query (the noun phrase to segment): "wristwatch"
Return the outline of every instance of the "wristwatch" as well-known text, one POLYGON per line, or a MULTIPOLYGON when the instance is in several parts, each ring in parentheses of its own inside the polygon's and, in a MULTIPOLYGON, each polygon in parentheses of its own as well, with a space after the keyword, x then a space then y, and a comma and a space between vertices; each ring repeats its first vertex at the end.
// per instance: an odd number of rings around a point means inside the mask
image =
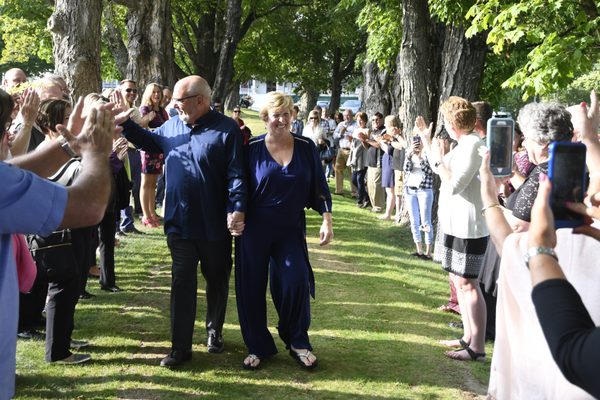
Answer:
POLYGON ((436 168, 440 166, 438 165, 440 165, 444 162, 441 160, 439 161, 438 161, 434 163, 434 167, 436 167, 436 168))
POLYGON ((74 158, 79 157, 71 147, 66 137, 62 134, 57 139, 60 145, 63 149, 71 158, 74 158))
POLYGON ((553 248, 545 247, 532 247, 530 248, 529 248, 525 256, 525 263, 528 269, 529 267, 529 260, 533 257, 542 254, 548 255, 552 257, 558 262, 558 258, 553 248))

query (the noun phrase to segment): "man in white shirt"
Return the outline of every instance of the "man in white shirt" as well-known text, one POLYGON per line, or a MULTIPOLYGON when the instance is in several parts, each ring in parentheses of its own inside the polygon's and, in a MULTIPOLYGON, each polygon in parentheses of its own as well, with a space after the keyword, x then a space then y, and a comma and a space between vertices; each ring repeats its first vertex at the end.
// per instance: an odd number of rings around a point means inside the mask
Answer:
MULTIPOLYGON (((333 135, 334 139, 339 139, 339 147, 335 163, 335 177, 336 182, 334 195, 343 195, 343 177, 344 172, 347 168, 347 162, 350 152, 350 147, 353 132, 357 125, 353 118, 353 112, 349 109, 347 109, 343 112, 344 120, 339 123, 335 130, 333 135)), ((352 186, 350 173, 348 176, 350 183, 350 185, 353 195, 357 190, 352 186)))

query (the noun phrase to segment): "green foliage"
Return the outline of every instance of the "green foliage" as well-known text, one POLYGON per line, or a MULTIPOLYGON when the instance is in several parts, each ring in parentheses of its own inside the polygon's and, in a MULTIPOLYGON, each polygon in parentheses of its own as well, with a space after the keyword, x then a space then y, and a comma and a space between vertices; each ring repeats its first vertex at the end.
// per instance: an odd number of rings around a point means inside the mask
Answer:
POLYGON ((53 64, 51 33, 46 29, 46 23, 52 12, 52 8, 46 0, 0 0, 0 33, 2 41, 0 63, 9 66, 21 66, 29 75, 47 71, 53 64))
POLYGON ((467 17, 472 19, 472 24, 466 35, 471 35, 483 31, 488 31, 488 42, 495 54, 508 54, 517 44, 529 49, 526 61, 502 84, 502 88, 521 88, 523 100, 534 95, 546 95, 565 87, 577 77, 590 70, 600 54, 600 19, 596 8, 596 13, 587 14, 579 2, 559 0, 530 0, 526 1, 480 0, 467 12, 467 17))
POLYGON ((270 81, 280 81, 297 82, 300 93, 306 90, 323 91, 328 89, 331 81, 331 75, 333 52, 336 47, 342 48, 342 54, 348 54, 357 48, 365 37, 357 33, 358 28, 354 22, 358 13, 358 7, 341 8, 332 0, 311 3, 302 7, 283 7, 268 17, 256 21, 249 32, 239 45, 235 60, 237 80, 242 81, 254 78, 270 81))
POLYGON ((401 3, 396 1, 378 2, 367 1, 364 7, 358 16, 357 21, 358 26, 368 33, 366 62, 377 62, 380 68, 384 69, 394 62, 399 52, 402 38, 402 10, 401 3))

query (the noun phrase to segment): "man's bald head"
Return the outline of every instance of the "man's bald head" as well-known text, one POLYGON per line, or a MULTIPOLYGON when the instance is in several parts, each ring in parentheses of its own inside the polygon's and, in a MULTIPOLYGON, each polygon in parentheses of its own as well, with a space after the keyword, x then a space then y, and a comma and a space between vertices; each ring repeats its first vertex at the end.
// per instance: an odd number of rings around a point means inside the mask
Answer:
POLYGON ((7 71, 4 75, 3 82, 2 80, 2 85, 7 91, 27 81, 27 77, 25 73, 22 69, 18 68, 12 68, 7 71))
POLYGON ((200 117, 208 113, 210 109, 211 89, 207 81, 203 78, 196 75, 191 75, 180 80, 175 84, 173 92, 173 103, 179 114, 179 116, 185 123, 194 123, 200 117))

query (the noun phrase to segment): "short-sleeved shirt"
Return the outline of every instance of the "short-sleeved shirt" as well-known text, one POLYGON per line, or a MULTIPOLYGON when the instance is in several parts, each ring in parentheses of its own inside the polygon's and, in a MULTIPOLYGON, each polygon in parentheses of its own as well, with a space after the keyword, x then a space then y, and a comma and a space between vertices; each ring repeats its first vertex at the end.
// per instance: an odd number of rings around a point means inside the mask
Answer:
POLYGON ((16 342, 18 311, 18 288, 16 268, 11 236, 12 233, 34 233, 42 235, 47 235, 57 228, 63 218, 67 200, 67 188, 43 179, 31 173, 0 162, 0 177, 3 187, 0 193, 0 256, 0 341, 0 398, 11 398, 14 394, 14 387, 16 356, 16 342))

